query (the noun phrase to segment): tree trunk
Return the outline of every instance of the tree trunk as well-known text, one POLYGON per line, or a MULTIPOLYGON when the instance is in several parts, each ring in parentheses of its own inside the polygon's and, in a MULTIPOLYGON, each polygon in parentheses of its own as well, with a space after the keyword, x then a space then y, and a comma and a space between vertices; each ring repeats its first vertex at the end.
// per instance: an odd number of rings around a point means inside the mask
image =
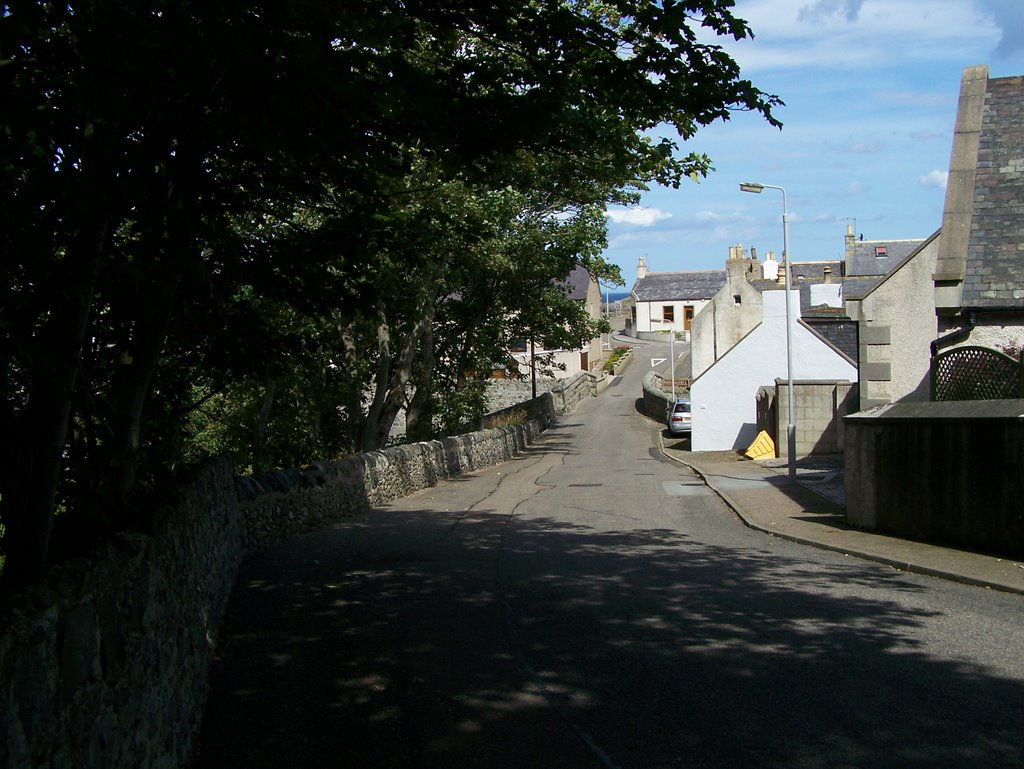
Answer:
POLYGON ((114 503, 119 513, 124 513, 136 484, 136 471, 140 456, 144 418, 157 368, 170 325, 174 302, 173 289, 169 286, 154 286, 148 296, 129 346, 121 352, 114 377, 113 390, 116 407, 113 428, 113 447, 109 477, 114 503))
POLYGON ((102 246, 108 226, 105 221, 85 238, 79 258, 66 260, 69 265, 80 264, 77 276, 70 277, 65 289, 57 293, 44 329, 35 341, 34 367, 28 405, 16 418, 16 430, 4 447, 3 463, 7 469, 0 495, 6 556, 2 580, 7 588, 41 580, 46 570, 57 489, 64 463, 72 396, 81 366, 81 355, 86 336, 102 246))
POLYGON ((254 427, 251 449, 252 472, 256 473, 266 469, 264 458, 266 439, 269 421, 275 398, 277 382, 276 378, 267 374, 263 399, 255 428, 254 427))
MULTIPOLYGON (((407 385, 411 378, 417 351, 426 332, 432 328, 435 312, 434 294, 436 290, 432 285, 427 292, 420 316, 410 331, 400 356, 395 360, 391 357, 388 337, 382 340, 374 402, 367 417, 366 429, 363 434, 363 450, 375 450, 385 445, 395 420, 405 400, 407 385), (385 355, 389 376, 382 375, 385 355)), ((388 334, 386 324, 382 324, 385 334, 388 334)))
POLYGON ((428 309, 429 317, 421 341, 421 365, 416 377, 415 392, 406 409, 406 435, 409 442, 431 439, 434 433, 433 416, 433 375, 435 363, 433 324, 435 303, 431 302, 428 309))

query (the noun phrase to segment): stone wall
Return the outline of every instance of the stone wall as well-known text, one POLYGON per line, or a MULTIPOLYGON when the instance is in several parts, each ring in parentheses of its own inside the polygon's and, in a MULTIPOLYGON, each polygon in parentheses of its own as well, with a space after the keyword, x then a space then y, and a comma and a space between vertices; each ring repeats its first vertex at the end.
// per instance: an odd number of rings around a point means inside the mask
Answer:
POLYGON ((592 372, 581 371, 550 389, 556 414, 569 414, 584 400, 597 395, 599 387, 599 382, 603 382, 603 377, 592 372))
POLYGON ((276 471, 239 479, 237 483, 243 519, 243 547, 249 552, 318 528, 459 475, 506 461, 535 441, 547 423, 534 418, 521 425, 499 427, 441 440, 398 446, 375 452, 352 455, 336 462, 317 462, 301 470, 276 471))
POLYGON ((94 553, 53 568, 43 584, 6 598, 0 612, 0 766, 8 769, 106 767, 181 767, 190 759, 195 731, 200 723, 214 644, 241 557, 241 531, 231 463, 220 459, 205 467, 193 484, 179 490, 174 507, 156 510, 147 533, 125 532, 94 553))
POLYGON ((192 484, 177 491, 173 505, 153 512, 147 532, 123 532, 99 550, 53 569, 43 584, 5 597, 0 608, 0 768, 5 769, 123 769, 173 769, 189 765, 207 691, 209 669, 217 635, 244 550, 252 551, 467 472, 507 461, 537 438, 547 421, 534 419, 520 425, 501 427, 447 439, 354 455, 338 462, 318 462, 306 468, 235 479, 230 461, 218 459, 203 469, 192 484))
POLYGON ((653 371, 645 375, 642 386, 643 394, 642 402, 644 411, 649 417, 661 421, 665 421, 667 412, 671 399, 671 393, 666 393, 662 388, 663 377, 653 371))
POLYGON ((1024 433, 1024 400, 989 400, 891 404, 845 417, 844 477, 847 518, 851 524, 904 537, 969 548, 1017 558, 1024 557, 1024 433))

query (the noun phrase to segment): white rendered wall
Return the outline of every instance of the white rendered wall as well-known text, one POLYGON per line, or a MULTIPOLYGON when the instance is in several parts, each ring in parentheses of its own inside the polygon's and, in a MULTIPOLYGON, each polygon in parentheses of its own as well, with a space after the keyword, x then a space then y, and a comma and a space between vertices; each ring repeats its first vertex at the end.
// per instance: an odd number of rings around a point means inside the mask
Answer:
POLYGON ((636 330, 640 332, 654 332, 674 330, 680 332, 684 332, 684 308, 688 306, 694 308, 694 317, 709 303, 709 299, 693 299, 695 300, 676 301, 636 302, 636 330), (674 318, 673 323, 668 323, 662 320, 664 306, 673 306, 674 318))
MULTIPOLYGON (((772 291, 763 293, 764 318, 761 323, 693 383, 691 390, 692 412, 692 451, 746 449, 756 437, 756 422, 755 401, 759 386, 773 385, 776 378, 787 378, 787 364, 785 318, 785 291, 772 291)), ((794 289, 791 293, 794 312, 792 332, 793 362, 793 377, 795 381, 820 379, 857 381, 857 368, 814 333, 798 322, 799 292, 794 289)))

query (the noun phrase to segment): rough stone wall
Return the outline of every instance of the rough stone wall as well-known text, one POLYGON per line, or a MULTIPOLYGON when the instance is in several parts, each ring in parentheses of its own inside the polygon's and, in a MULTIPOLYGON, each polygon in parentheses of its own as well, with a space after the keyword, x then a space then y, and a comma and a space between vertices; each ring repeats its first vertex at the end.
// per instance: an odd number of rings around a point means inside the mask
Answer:
MULTIPOLYGON (((486 381, 487 393, 487 405, 489 413, 498 411, 524 403, 532 398, 532 383, 528 380, 494 379, 486 381)), ((560 383, 558 379, 548 378, 537 378, 537 390, 538 394, 546 393, 560 383)))
POLYGON ((216 460, 203 469, 193 484, 178 490, 173 506, 155 512, 148 533, 126 531, 95 552, 53 569, 43 584, 5 598, 0 608, 0 769, 82 769, 173 769, 189 765, 206 695, 213 648, 243 553, 319 527, 449 478, 508 460, 537 438, 546 423, 536 419, 523 424, 351 456, 338 462, 317 462, 307 468, 236 479, 229 460, 216 460))
POLYGON ((552 388, 551 393, 556 413, 561 414, 571 413, 584 400, 597 395, 599 377, 595 373, 582 371, 552 388))
POLYGON ((650 417, 660 421, 665 420, 669 404, 671 400, 671 394, 665 392, 662 388, 662 376, 652 371, 646 375, 643 381, 643 410, 650 417))
POLYGON ((243 547, 249 552, 331 523, 459 475, 507 461, 535 440, 546 424, 535 418, 520 425, 499 427, 441 440, 398 446, 375 452, 352 455, 336 462, 318 462, 301 470, 278 471, 237 479, 243 520, 243 547))
POLYGON ((177 767, 187 764, 202 713, 214 643, 241 556, 239 509, 233 490, 231 462, 219 459, 206 467, 191 486, 181 489, 175 507, 155 512, 150 533, 125 532, 96 552, 54 568, 43 584, 6 598, 0 613, 0 766, 10 768, 78 769, 82 767, 177 767))
POLYGON ((542 429, 546 429, 556 417, 553 398, 549 392, 545 392, 535 398, 486 414, 480 421, 479 429, 484 430, 511 424, 521 423, 527 420, 537 419, 542 429))

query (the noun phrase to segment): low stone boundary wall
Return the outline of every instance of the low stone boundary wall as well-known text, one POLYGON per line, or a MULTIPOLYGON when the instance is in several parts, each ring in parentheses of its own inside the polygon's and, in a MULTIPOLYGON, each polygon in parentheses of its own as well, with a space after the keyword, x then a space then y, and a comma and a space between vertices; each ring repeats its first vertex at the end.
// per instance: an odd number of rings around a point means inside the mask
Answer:
POLYGON ((844 418, 845 436, 844 474, 847 517, 851 524, 908 538, 976 549, 1017 558, 1024 558, 1024 418, 1024 400, 990 400, 890 404, 844 418))
POLYGON ((301 470, 275 471, 237 480, 243 523, 243 545, 246 552, 255 551, 268 545, 329 524, 462 474, 507 461, 535 441, 548 423, 532 418, 523 424, 500 427, 445 439, 393 447, 376 452, 355 454, 335 462, 317 462, 301 470))
POLYGON ((5 598, 0 614, 0 766, 8 769, 42 767, 49 769, 172 767, 187 766, 205 702, 214 644, 241 557, 241 530, 231 462, 222 458, 207 465, 192 484, 179 490, 175 507, 156 511, 149 533, 125 532, 90 554, 53 568, 44 583, 5 598))
POLYGON ((663 377, 652 371, 645 376, 642 384, 643 391, 642 408, 648 417, 664 422, 671 399, 671 394, 662 390, 663 377))
POLYGON ((484 430, 523 422, 532 419, 537 419, 542 429, 546 429, 556 416, 553 398, 550 392, 545 392, 535 398, 486 414, 480 421, 480 429, 484 430))
POLYGON ((581 371, 552 388, 550 392, 553 399, 554 409, 557 414, 564 414, 571 413, 585 399, 596 396, 598 392, 598 383, 601 378, 592 372, 581 371))
POLYGON ((307 468, 235 479, 231 461, 219 458, 201 469, 193 483, 178 490, 172 506, 155 512, 147 532, 124 532, 94 552, 52 569, 43 584, 4 597, 0 610, 0 766, 4 769, 79 769, 84 766, 111 769, 172 769, 189 766, 207 692, 209 671, 216 639, 244 550, 250 552, 456 476, 510 459, 538 437, 548 421, 536 418, 519 425, 494 428, 452 438, 354 455, 337 462, 318 462, 307 468))

